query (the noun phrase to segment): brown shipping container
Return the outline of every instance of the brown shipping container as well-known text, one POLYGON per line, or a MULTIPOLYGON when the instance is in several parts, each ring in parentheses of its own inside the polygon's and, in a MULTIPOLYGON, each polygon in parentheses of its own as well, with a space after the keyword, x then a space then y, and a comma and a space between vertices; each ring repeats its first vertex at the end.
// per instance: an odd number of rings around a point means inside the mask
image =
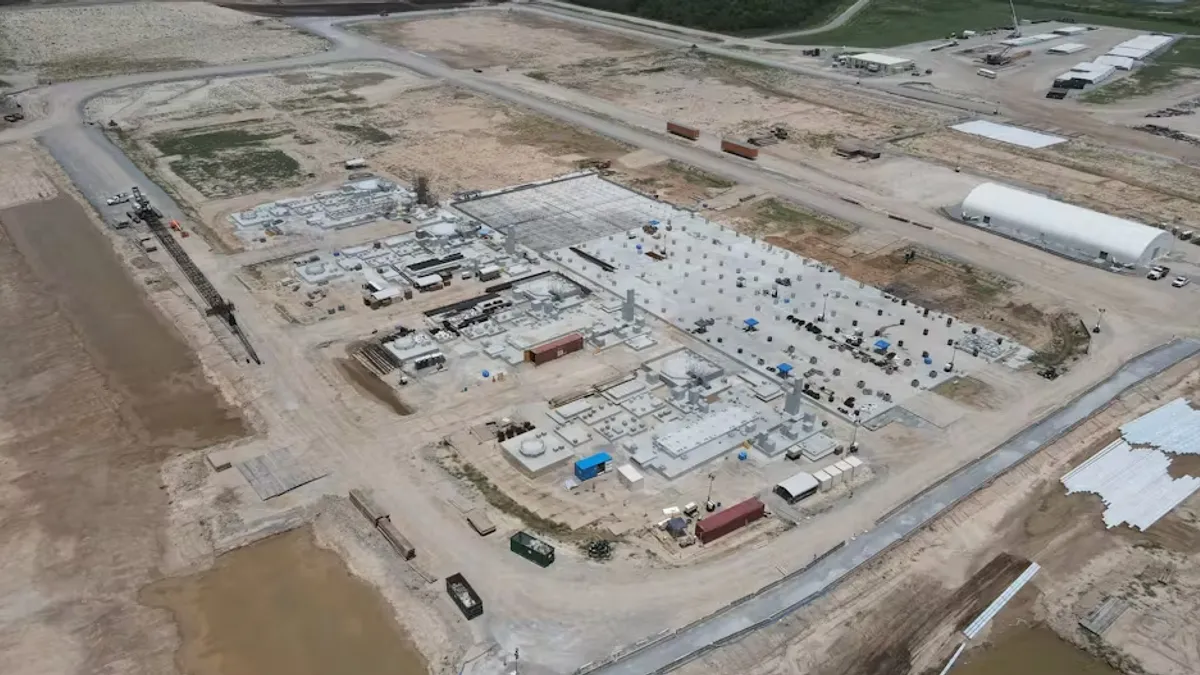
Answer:
POLYGON ((583 336, 578 333, 574 333, 535 347, 526 351, 526 360, 538 364, 546 363, 573 352, 581 350, 583 346, 583 336))
POLYGON ((698 522, 695 528, 696 537, 703 543, 708 543, 761 518, 765 515, 765 505, 758 499, 753 497, 703 519, 698 522))
POLYGON ((722 140, 721 149, 725 152, 737 155, 749 159, 756 159, 759 152, 757 148, 726 140, 722 140))
POLYGON ((688 127, 672 122, 667 122, 667 128, 668 132, 691 140, 695 140, 699 138, 700 132, 696 129, 688 127))

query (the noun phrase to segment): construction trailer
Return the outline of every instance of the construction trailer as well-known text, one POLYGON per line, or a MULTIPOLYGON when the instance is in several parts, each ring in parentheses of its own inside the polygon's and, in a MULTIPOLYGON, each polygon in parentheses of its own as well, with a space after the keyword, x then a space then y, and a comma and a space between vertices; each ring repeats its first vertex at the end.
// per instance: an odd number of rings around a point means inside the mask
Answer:
POLYGON ((526 350, 525 355, 525 360, 538 365, 554 360, 571 353, 578 351, 583 348, 584 340, 582 335, 578 333, 573 333, 526 350))
POLYGON ((448 595, 468 620, 475 618, 483 614, 484 608, 480 597, 466 580, 460 572, 446 578, 446 587, 448 595))
POLYGON ((667 122, 667 131, 672 134, 692 140, 696 140, 699 138, 700 134, 699 130, 673 122, 667 122))
POLYGON ((765 516, 765 505, 757 497, 753 497, 703 519, 696 524, 695 534, 700 542, 706 544, 735 531, 765 516))
POLYGON ((579 460, 575 464, 574 469, 575 477, 581 482, 595 478, 601 474, 606 472, 612 463, 612 458, 610 454, 606 452, 600 452, 579 460))
POLYGON ((501 267, 494 265, 489 265, 480 268, 476 275, 479 281, 484 282, 491 281, 497 279, 501 276, 501 267))
POLYGON ((555 559, 555 550, 553 546, 523 531, 518 531, 510 537, 510 550, 520 556, 544 568, 552 564, 555 559))
POLYGON ((757 147, 734 141, 726 140, 722 140, 721 145, 722 151, 748 159, 753 160, 757 159, 759 151, 757 147))

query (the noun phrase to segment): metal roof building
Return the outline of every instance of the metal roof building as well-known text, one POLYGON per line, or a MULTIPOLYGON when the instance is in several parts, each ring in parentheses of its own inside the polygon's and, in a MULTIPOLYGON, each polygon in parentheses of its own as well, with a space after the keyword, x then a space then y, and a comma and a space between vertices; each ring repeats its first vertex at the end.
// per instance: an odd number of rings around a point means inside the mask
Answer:
POLYGON ((893 73, 914 68, 914 63, 911 59, 884 54, 868 52, 845 56, 844 61, 847 66, 853 68, 872 68, 884 73, 893 73))
POLYGON ((818 479, 806 472, 801 472, 776 485, 774 491, 790 504, 816 493, 820 484, 818 479))
POLYGON ((971 191, 963 202, 961 209, 964 220, 977 226, 1067 257, 1087 262, 1145 267, 1170 251, 1173 239, 1170 233, 1150 226, 1063 203, 1043 196, 992 183, 984 183, 971 191))

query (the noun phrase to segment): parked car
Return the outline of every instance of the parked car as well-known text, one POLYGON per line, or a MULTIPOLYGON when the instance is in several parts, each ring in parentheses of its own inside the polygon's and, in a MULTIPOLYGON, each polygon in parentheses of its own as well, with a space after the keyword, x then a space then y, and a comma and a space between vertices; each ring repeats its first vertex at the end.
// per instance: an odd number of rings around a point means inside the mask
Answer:
POLYGON ((115 205, 125 203, 130 200, 130 195, 126 193, 119 193, 107 199, 107 205, 115 205))
POLYGON ((1190 283, 1190 279, 1185 276, 1178 276, 1172 281, 1172 286, 1176 288, 1182 288, 1190 283))
POLYGON ((1170 268, 1166 266, 1157 265, 1150 267, 1150 271, 1147 275, 1147 278, 1151 280, 1159 280, 1167 276, 1170 272, 1170 268))

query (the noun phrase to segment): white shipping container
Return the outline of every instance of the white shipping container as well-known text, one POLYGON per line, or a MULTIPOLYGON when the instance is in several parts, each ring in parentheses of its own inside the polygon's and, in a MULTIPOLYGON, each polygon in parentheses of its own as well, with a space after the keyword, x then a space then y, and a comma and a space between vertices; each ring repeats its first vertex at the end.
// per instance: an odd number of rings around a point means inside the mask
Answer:
POLYGON ((812 474, 814 478, 818 480, 820 492, 828 491, 832 486, 832 480, 829 474, 822 470, 818 470, 812 474))
POLYGON ((843 459, 842 461, 836 462, 834 466, 842 471, 844 479, 847 481, 851 480, 854 476, 854 467, 843 459))
POLYGON ((628 488, 632 491, 637 491, 642 489, 644 485, 644 478, 641 473, 628 464, 619 466, 617 470, 620 481, 628 488))
POLYGON ((852 468, 852 477, 856 477, 862 473, 861 468, 865 466, 865 463, 856 456, 850 455, 844 460, 846 464, 850 465, 852 468))
POLYGON ((843 472, 834 465, 825 468, 822 470, 830 476, 833 487, 842 484, 844 477, 843 472))

